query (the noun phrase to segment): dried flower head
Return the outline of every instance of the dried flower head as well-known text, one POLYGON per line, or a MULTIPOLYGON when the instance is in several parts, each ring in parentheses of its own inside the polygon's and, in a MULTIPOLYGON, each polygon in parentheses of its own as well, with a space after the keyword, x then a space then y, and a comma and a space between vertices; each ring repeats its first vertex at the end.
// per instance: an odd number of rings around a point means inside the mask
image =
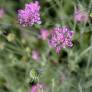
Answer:
POLYGON ((67 47, 65 46, 72 47, 73 46, 72 41, 72 37, 74 32, 69 29, 69 28, 65 26, 65 27, 60 28, 62 27, 56 27, 52 30, 51 35, 49 41, 49 45, 55 49, 57 53, 59 53, 61 49, 67 47))
POLYGON ((18 18, 21 25, 25 27, 26 26, 31 26, 35 24, 40 24, 41 23, 40 14, 40 6, 38 1, 34 1, 36 2, 32 2, 28 4, 26 4, 24 9, 22 10, 18 10, 18 18))

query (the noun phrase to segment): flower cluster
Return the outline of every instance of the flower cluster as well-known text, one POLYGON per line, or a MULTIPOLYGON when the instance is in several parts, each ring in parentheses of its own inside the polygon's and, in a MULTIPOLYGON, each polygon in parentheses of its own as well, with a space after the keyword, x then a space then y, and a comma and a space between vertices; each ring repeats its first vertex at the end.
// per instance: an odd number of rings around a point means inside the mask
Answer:
MULTIPOLYGON (((49 37, 48 36, 52 37, 49 39, 49 45, 54 48, 55 48, 56 52, 57 52, 59 53, 61 49, 67 47, 65 46, 71 47, 73 46, 72 41, 71 42, 72 38, 74 32, 69 29, 69 28, 65 26, 66 27, 55 27, 54 30, 53 28, 51 33, 50 33, 45 29, 41 29, 40 32, 41 33, 40 37, 44 40, 45 40, 49 37)), ((41 23, 40 14, 40 6, 38 1, 33 2, 35 3, 32 2, 28 4, 25 5, 25 9, 23 10, 19 10, 18 16, 20 24, 24 26, 31 26, 35 24, 39 24, 41 23)), ((78 11, 75 11, 75 20, 79 21, 83 20, 87 20, 87 17, 85 12, 82 12, 80 15, 80 10, 76 10, 78 11)), ((39 53, 37 51, 33 51, 32 53, 32 57, 34 60, 38 60, 39 56, 39 53)))
POLYGON ((43 85, 41 84, 35 84, 37 85, 33 85, 31 91, 32 92, 41 92, 42 88, 43 90, 43 85))
POLYGON ((41 23, 40 14, 40 6, 38 1, 33 2, 35 3, 32 2, 28 4, 26 4, 24 9, 22 10, 18 10, 18 18, 21 25, 25 27, 26 26, 31 26, 35 24, 40 24, 41 23))
POLYGON ((48 30, 44 29, 42 29, 40 30, 41 36, 41 37, 44 41, 45 40, 48 38, 49 34, 48 30))
POLYGON ((37 62, 39 60, 40 56, 40 55, 39 51, 35 50, 33 50, 32 53, 32 59, 36 60, 37 62))
POLYGON ((0 8, 0 18, 2 18, 5 14, 5 12, 3 8, 0 8))
POLYGON ((55 48, 56 52, 59 53, 61 49, 67 47, 65 46, 72 47, 73 45, 73 44, 71 40, 72 40, 72 37, 74 32, 69 29, 69 28, 65 26, 66 27, 56 27, 52 30, 50 39, 49 40, 49 45, 54 48, 55 48))
POLYGON ((84 10, 78 7, 79 8, 75 9, 74 16, 74 20, 78 22, 87 22, 88 20, 88 13, 84 10))

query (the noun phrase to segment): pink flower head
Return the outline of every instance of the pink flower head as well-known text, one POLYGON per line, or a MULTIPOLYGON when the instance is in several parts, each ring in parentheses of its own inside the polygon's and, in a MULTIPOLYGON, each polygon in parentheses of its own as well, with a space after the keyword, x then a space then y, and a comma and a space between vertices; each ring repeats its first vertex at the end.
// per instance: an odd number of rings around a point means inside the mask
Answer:
POLYGON ((59 53, 61 49, 67 47, 65 46, 72 47, 73 46, 72 39, 72 37, 74 32, 72 30, 71 32, 69 28, 65 26, 66 27, 60 28, 62 27, 56 27, 52 30, 51 34, 51 38, 49 40, 49 45, 55 49, 57 53, 59 53))
POLYGON ((29 92, 41 92, 41 91, 43 87, 43 85, 41 84, 35 84, 37 85, 33 85, 31 91, 29 92))
POLYGON ((41 31, 41 37, 44 41, 45 40, 48 38, 49 34, 48 30, 44 29, 41 29, 40 33, 41 31))
POLYGON ((2 7, 0 10, 0 18, 2 18, 5 14, 4 9, 2 7))
POLYGON ((75 9, 74 16, 74 20, 78 22, 87 22, 88 20, 88 13, 84 10, 80 8, 76 8, 78 9, 75 9))
POLYGON ((40 55, 39 51, 35 50, 33 50, 32 53, 32 58, 37 61, 38 59, 39 61, 40 55))
POLYGON ((18 18, 21 25, 25 27, 26 26, 31 26, 35 24, 40 24, 41 23, 40 16, 40 6, 38 1, 34 1, 36 2, 32 2, 28 4, 26 4, 24 9, 23 10, 19 10, 18 13, 18 18))

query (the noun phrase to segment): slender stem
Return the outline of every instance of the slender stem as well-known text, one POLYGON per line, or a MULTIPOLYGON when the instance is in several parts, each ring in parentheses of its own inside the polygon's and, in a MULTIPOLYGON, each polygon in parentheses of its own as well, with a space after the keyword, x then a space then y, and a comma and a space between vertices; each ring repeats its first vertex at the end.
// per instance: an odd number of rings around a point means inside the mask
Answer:
POLYGON ((54 92, 55 86, 55 81, 56 80, 52 79, 52 91, 50 92, 54 92))
MULTIPOLYGON (((89 66, 90 66, 91 61, 92 57, 91 59, 92 55, 92 49, 89 53, 87 66, 86 67, 86 72, 85 73, 87 74, 89 66)), ((91 47, 92 45, 92 35, 90 39, 91 47)))
POLYGON ((90 46, 86 49, 77 57, 76 58, 77 61, 84 55, 89 51, 92 49, 92 46, 90 46))
POLYGON ((80 82, 78 86, 79 88, 79 92, 83 92, 83 90, 81 85, 80 82))

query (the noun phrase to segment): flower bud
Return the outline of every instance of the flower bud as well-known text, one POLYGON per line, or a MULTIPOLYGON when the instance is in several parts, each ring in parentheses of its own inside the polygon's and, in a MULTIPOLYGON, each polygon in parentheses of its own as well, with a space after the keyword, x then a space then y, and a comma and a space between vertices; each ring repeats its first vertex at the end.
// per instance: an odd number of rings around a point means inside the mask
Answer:
POLYGON ((32 69, 29 74, 31 79, 35 81, 38 81, 39 75, 38 77, 38 72, 36 70, 32 69))
POLYGON ((7 39, 10 43, 11 42, 15 40, 15 34, 14 33, 10 33, 9 35, 8 33, 7 39))
POLYGON ((0 43, 0 50, 3 50, 5 46, 5 43, 0 43))

